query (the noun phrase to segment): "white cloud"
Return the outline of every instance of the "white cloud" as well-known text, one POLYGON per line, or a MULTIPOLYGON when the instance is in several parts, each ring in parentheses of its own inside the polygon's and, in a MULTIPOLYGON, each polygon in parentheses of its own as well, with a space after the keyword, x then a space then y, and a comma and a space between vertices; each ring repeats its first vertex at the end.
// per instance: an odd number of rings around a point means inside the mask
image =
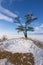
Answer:
POLYGON ((17 15, 13 13, 7 9, 6 9, 1 6, 0 7, 0 12, 1 12, 11 17, 17 17, 17 15))
MULTIPOLYGON (((13 17, 17 17, 18 16, 7 9, 3 8, 2 6, 2 2, 6 1, 7 2, 6 0, 0 0, 0 12, 1 12, 9 16, 13 17)), ((13 0, 9 0, 9 2, 15 1, 13 0)))
MULTIPOLYGON (((8 0, 8 5, 12 5, 14 1, 15 3, 17 1, 18 2, 22 2, 24 0, 8 0)), ((7 2, 7 0, 0 0, 0 5, 3 3, 1 2, 5 3, 3 2, 7 2)))
POLYGON ((19 14, 19 12, 17 11, 15 11, 15 14, 19 14))
POLYGON ((1 13, 0 14, 0 20, 5 20, 9 22, 13 22, 13 19, 9 17, 4 15, 1 13))
POLYGON ((43 30, 43 24, 42 24, 39 26, 35 27, 35 31, 37 32, 38 31, 42 32, 43 30))
POLYGON ((40 27, 43 28, 43 24, 41 24, 40 27))
POLYGON ((39 27, 35 27, 36 32, 38 29, 39 31, 39 27))
POLYGON ((5 20, 9 22, 13 22, 13 18, 17 17, 17 15, 13 13, 7 9, 6 9, 1 6, 0 7, 0 19, 5 20))

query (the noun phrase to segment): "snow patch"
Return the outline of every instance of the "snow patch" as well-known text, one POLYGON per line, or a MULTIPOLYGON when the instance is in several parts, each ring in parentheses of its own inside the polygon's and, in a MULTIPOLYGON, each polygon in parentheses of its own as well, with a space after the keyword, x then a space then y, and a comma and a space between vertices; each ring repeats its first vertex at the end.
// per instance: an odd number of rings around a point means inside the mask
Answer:
MULTIPOLYGON (((4 49, 4 50, 8 51, 12 53, 31 53, 29 52, 33 53, 33 54, 35 58, 35 65, 40 65, 38 64, 42 65, 43 63, 42 59, 43 61, 43 49, 38 48, 33 42, 34 41, 22 39, 12 39, 14 40, 7 41, 3 43, 4 49)), ((24 56, 24 58, 25 58, 25 57, 24 56)))

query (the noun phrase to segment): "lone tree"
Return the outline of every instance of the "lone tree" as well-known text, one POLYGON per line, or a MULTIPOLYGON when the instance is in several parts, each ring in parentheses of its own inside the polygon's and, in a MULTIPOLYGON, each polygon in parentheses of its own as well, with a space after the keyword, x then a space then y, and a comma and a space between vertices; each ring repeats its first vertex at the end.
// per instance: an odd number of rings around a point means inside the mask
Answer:
POLYGON ((17 32, 23 32, 26 39, 27 37, 27 31, 34 31, 34 28, 29 26, 29 24, 33 23, 31 22, 37 19, 35 16, 34 18, 32 14, 28 14, 25 16, 26 20, 23 26, 23 24, 22 24, 19 16, 15 18, 14 24, 15 23, 19 24, 17 28, 15 29, 19 31, 17 32))

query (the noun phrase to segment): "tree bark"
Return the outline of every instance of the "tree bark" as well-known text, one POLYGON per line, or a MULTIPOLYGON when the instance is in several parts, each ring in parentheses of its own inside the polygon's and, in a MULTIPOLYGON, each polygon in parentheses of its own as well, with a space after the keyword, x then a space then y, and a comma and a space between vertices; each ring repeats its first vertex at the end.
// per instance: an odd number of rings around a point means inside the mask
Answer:
POLYGON ((25 31, 24 34, 25 38, 27 38, 27 31, 25 31))
POLYGON ((27 34, 25 34, 25 38, 27 38, 27 34))

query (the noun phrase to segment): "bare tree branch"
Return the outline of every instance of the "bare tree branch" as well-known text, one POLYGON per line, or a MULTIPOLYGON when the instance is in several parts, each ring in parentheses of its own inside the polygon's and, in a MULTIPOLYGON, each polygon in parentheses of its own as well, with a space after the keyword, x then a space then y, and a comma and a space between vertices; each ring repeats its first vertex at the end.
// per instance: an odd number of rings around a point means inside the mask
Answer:
POLYGON ((19 32, 22 31, 24 34, 25 38, 27 38, 27 31, 34 31, 34 28, 32 27, 27 26, 30 24, 31 24, 32 21, 37 20, 37 18, 32 16, 34 15, 32 14, 28 14, 24 17, 26 17, 26 22, 24 24, 26 25, 22 25, 21 20, 20 22, 20 17, 19 16, 15 18, 15 22, 13 22, 19 24, 17 23, 21 24, 15 29, 19 32))
POLYGON ((27 31, 34 31, 34 28, 32 27, 28 27, 27 31))

